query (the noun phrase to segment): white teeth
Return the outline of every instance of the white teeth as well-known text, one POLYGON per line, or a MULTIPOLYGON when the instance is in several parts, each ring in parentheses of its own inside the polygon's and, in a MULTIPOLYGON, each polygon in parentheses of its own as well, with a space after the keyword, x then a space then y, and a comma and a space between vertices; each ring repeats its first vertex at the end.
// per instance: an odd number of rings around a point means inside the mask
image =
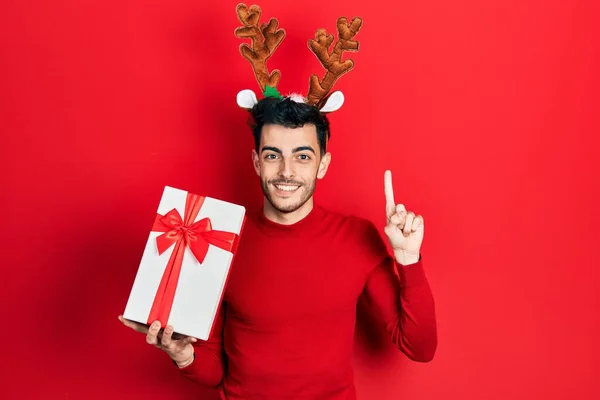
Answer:
POLYGON ((297 189, 298 189, 299 186, 295 186, 281 185, 275 185, 277 189, 284 191, 293 191, 297 189))

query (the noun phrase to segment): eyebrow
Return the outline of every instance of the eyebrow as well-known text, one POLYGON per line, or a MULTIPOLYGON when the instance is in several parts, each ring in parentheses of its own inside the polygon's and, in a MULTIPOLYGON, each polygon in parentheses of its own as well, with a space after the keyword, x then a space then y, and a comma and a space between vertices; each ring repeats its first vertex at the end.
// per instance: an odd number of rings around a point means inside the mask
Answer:
POLYGON ((314 149, 310 146, 302 146, 295 148, 292 152, 294 153, 302 151, 309 151, 315 154, 315 153, 314 149))
POLYGON ((277 153, 282 154, 282 151, 278 148, 270 146, 263 146, 262 150, 261 148, 261 153, 265 151, 272 151, 277 153))
MULTIPOLYGON (((295 148, 291 151, 294 153, 302 151, 309 151, 313 153, 314 154, 316 154, 314 150, 311 146, 301 146, 296 148, 295 148)), ((264 146, 261 151, 261 153, 265 151, 271 151, 275 152, 279 154, 282 154, 282 150, 278 148, 270 146, 264 146)))

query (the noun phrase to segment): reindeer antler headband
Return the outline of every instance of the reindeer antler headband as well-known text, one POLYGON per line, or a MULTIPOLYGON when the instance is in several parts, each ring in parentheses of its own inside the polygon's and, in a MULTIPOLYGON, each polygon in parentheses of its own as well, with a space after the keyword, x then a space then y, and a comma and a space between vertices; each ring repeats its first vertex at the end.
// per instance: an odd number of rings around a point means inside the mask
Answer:
MULTIPOLYGON (((341 91, 330 92, 334 85, 340 77, 354 68, 354 61, 350 59, 341 60, 344 51, 357 52, 360 44, 354 38, 362 26, 362 19, 356 17, 349 24, 347 18, 341 17, 337 20, 338 40, 330 51, 335 37, 322 28, 316 29, 315 38, 308 41, 308 47, 317 57, 321 64, 327 70, 321 81, 318 76, 313 74, 310 78, 308 94, 304 97, 294 95, 290 96, 293 100, 306 103, 318 107, 321 112, 330 112, 338 110, 344 102, 344 97, 341 91)), ((259 24, 262 11, 259 6, 253 5, 248 8, 245 4, 239 3, 236 9, 238 17, 243 26, 236 28, 235 35, 239 38, 250 38, 252 45, 246 43, 240 44, 240 52, 250 63, 262 93, 266 97, 275 97, 284 98, 277 89, 282 73, 277 69, 269 73, 266 63, 282 42, 286 35, 285 30, 278 28, 280 22, 275 18, 271 18, 268 23, 259 24)), ((239 92, 237 96, 237 104, 244 109, 251 109, 258 101, 254 91, 247 89, 239 92)))

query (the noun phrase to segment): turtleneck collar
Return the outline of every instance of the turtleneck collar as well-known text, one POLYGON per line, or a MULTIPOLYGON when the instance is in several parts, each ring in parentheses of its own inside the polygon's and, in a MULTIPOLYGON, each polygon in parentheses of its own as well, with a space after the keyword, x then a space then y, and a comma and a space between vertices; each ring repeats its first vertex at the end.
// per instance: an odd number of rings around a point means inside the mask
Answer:
POLYGON ((256 217, 257 227, 266 234, 276 236, 289 236, 300 235, 312 232, 316 228, 317 228, 324 215, 325 211, 319 205, 315 204, 312 209, 304 218, 293 224, 284 224, 278 223, 267 218, 261 208, 257 213, 256 217))

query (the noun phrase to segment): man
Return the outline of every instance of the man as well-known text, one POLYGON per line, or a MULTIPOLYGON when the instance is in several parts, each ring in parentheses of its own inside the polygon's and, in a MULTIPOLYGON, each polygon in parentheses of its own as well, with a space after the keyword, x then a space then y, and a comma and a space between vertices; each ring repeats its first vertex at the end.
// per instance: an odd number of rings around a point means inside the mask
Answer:
POLYGON ((145 334, 146 341, 165 352, 184 376, 202 385, 219 388, 222 399, 300 399, 350 400, 356 398, 351 362, 357 301, 362 294, 382 321, 396 347, 414 361, 427 362, 433 359, 437 345, 437 336, 433 296, 426 278, 420 252, 424 234, 424 219, 394 201, 391 172, 386 170, 384 177, 387 222, 384 231, 393 251, 391 256, 376 227, 367 220, 330 211, 315 203, 313 196, 317 180, 325 176, 331 160, 327 147, 329 124, 326 116, 316 107, 288 98, 266 97, 257 103, 251 111, 255 148, 252 152, 253 164, 264 193, 264 208, 254 215, 250 214, 233 265, 221 308, 212 337, 206 341, 173 337, 173 327, 167 326, 160 335, 161 323, 154 323, 149 328, 120 318, 125 325, 145 334))

